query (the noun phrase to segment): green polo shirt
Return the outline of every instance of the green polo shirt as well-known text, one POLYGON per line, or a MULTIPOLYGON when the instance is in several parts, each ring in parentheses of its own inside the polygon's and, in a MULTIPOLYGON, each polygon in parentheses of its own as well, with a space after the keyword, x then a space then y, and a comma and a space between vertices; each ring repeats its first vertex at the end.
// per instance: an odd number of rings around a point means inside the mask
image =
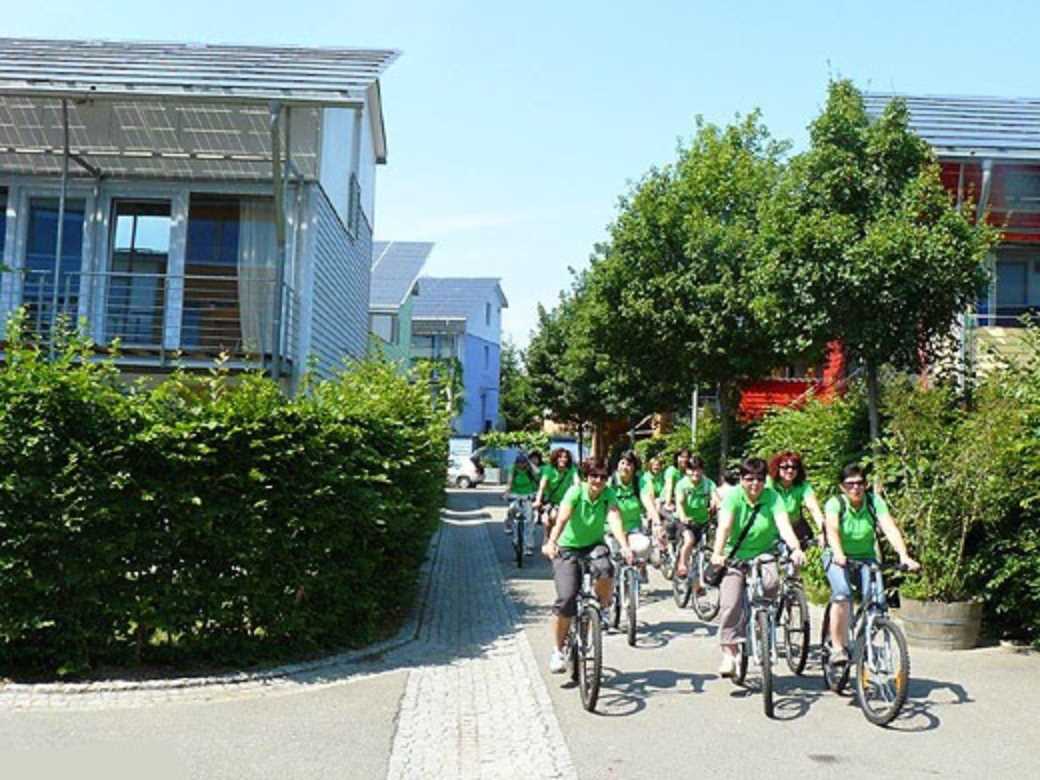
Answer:
POLYGON ((643 472, 641 476, 641 488, 644 493, 648 487, 652 490, 652 498, 659 498, 663 495, 665 480, 665 473, 663 469, 655 475, 651 472, 643 472))
POLYGON ((626 532, 640 530, 642 526, 642 513, 643 509, 639 491, 637 491, 634 480, 627 485, 621 482, 620 478, 615 474, 610 486, 615 493, 617 505, 622 518, 623 525, 626 532))
POLYGON ((878 521, 890 515, 889 510, 885 501, 880 496, 868 494, 858 511, 845 496, 835 496, 828 500, 825 506, 825 516, 840 517, 839 532, 843 550, 847 557, 855 559, 869 559, 874 557, 876 536, 873 522, 866 501, 872 501, 878 521), (841 517, 841 506, 844 501, 845 507, 844 517, 841 517))
POLYGON ((696 485, 688 476, 684 476, 679 482, 676 488, 676 504, 681 503, 686 515, 690 522, 701 526, 708 522, 711 499, 716 487, 715 483, 707 476, 702 476, 696 485))
POLYGON ((523 496, 531 495, 537 491, 538 479, 529 469, 518 469, 514 467, 510 483, 510 492, 523 496))
POLYGON ((573 485, 573 481, 577 473, 576 467, 572 466, 561 472, 554 466, 546 464, 542 466, 541 477, 547 479, 547 485, 542 498, 548 503, 559 505, 567 492, 573 485))
POLYGON ((789 489, 785 489, 780 481, 768 477, 766 486, 777 492, 783 502, 789 518, 793 523, 801 516, 802 508, 806 499, 811 496, 815 496, 814 490, 808 481, 804 481, 800 484, 794 485, 789 489))
POLYGON ((587 482, 571 487, 566 493, 560 504, 561 508, 570 506, 571 514, 558 540, 559 546, 570 548, 588 547, 603 542, 607 526, 606 518, 609 509, 617 505, 615 493, 611 488, 605 487, 595 501, 590 500, 587 482))
MULTIPOLYGON (((754 522, 735 556, 738 560, 748 560, 771 551, 780 538, 775 519, 776 513, 784 510, 784 505, 779 495, 772 488, 765 487, 759 497, 757 513, 754 513, 754 522)), ((741 485, 728 494, 723 504, 723 509, 732 513, 733 521, 726 547, 726 555, 730 557, 733 548, 745 525, 750 521, 754 508, 749 502, 745 491, 741 485)))

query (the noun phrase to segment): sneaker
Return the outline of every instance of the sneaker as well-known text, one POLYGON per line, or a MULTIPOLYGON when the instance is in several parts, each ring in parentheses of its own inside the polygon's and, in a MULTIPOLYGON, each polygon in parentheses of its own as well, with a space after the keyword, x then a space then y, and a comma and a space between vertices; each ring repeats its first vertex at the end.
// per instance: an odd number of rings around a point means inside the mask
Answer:
POLYGON ((511 518, 507 518, 504 523, 504 533, 507 535, 511 535, 513 532, 513 522, 511 518))
POLYGON ((719 675, 724 678, 734 677, 736 671, 736 660, 732 655, 724 654, 718 670, 719 675))
POLYGON ((601 626, 605 632, 611 623, 610 607, 600 607, 601 626))
POLYGON ((567 663, 567 658, 565 653, 558 648, 552 651, 549 661, 549 671, 554 674, 564 673, 566 671, 567 663))
POLYGON ((848 651, 844 648, 839 648, 832 651, 829 658, 831 665, 836 666, 843 666, 847 664, 849 660, 848 651))

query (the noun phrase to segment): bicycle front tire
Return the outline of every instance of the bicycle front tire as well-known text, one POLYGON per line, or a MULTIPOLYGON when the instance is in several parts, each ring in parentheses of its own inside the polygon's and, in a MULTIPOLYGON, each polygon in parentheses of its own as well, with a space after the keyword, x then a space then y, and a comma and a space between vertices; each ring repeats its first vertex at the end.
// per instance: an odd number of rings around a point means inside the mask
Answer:
POLYGON ((850 668, 848 662, 841 668, 833 666, 830 662, 831 649, 829 632, 830 626, 830 603, 824 610, 824 616, 822 621, 820 646, 821 650, 821 666, 826 687, 833 692, 840 694, 848 682, 850 668))
POLYGON ((761 610, 756 613, 755 627, 759 652, 762 682, 763 705, 765 714, 769 719, 774 717, 772 662, 772 655, 773 633, 770 628, 768 612, 761 610))
POLYGON ((904 705, 908 694, 910 663, 907 641, 900 627, 884 617, 877 617, 873 623, 873 637, 863 636, 857 644, 855 655, 856 673, 855 685, 858 702, 867 720, 875 725, 885 726, 898 716, 904 705), (872 670, 867 651, 868 642, 874 647, 874 665, 872 670))
POLYGON ((579 686, 583 707, 590 712, 594 711, 598 699, 602 666, 602 630, 599 610, 592 606, 585 606, 579 616, 578 646, 579 686))
POLYGON ((525 522, 522 518, 518 518, 515 522, 514 531, 514 548, 516 564, 518 568, 523 568, 524 550, 524 543, 523 545, 525 527, 524 526, 525 522))
POLYGON ((694 611, 700 620, 707 623, 715 619, 720 609, 720 591, 718 587, 709 585, 703 581, 701 555, 695 554, 691 562, 691 579, 696 585, 692 588, 690 597, 694 611), (701 589, 700 593, 696 592, 698 585, 701 589))
POLYGON ((779 613, 783 626, 786 663, 794 674, 799 675, 803 673, 808 658, 811 630, 809 607, 803 590, 799 587, 792 587, 786 591, 779 613))
POLYGON ((630 646, 636 646, 637 621, 638 586, 637 582, 638 572, 633 568, 626 568, 624 575, 624 585, 626 616, 627 641, 630 646))

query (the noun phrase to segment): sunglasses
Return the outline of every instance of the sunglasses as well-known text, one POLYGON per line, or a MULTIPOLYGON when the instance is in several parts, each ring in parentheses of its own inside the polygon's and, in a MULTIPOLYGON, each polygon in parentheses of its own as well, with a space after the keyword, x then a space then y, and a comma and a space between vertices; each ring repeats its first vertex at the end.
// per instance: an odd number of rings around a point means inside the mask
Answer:
POLYGON ((861 487, 865 486, 866 482, 860 479, 855 480, 847 480, 842 483, 847 488, 861 487))
POLYGON ((797 465, 793 463, 785 463, 781 464, 777 467, 781 470, 797 470, 797 465))
POLYGON ((746 475, 741 477, 742 481, 750 483, 765 483, 765 477, 750 475, 746 475))
POLYGON ((589 474, 588 477, 589 480, 603 480, 607 479, 607 474, 589 474))

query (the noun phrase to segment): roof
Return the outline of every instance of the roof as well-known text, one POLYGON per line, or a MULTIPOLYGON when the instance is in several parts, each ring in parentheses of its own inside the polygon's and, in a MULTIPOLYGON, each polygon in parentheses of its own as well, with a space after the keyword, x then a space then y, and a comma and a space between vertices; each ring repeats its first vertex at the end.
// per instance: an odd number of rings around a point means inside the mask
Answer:
POLYGON ((280 101, 286 104, 357 106, 384 71, 399 56, 399 51, 374 49, 278 47, 85 40, 0 39, 0 94, 78 98, 174 97, 201 100, 261 102, 280 101))
POLYGON ((501 287, 499 278, 445 278, 421 277, 420 282, 422 293, 416 300, 413 310, 413 320, 425 318, 438 319, 466 317, 470 313, 475 302, 484 300, 490 295, 497 295, 503 308, 509 307, 501 287))
POLYGON ((435 244, 428 242, 412 242, 393 241, 389 242, 373 242, 373 260, 370 289, 370 308, 396 308, 404 304, 414 287, 417 279, 435 244))
POLYGON ((986 157, 1012 159, 1040 159, 1040 98, 1018 98, 924 95, 901 95, 893 93, 864 93, 864 101, 868 114, 877 118, 891 100, 898 97, 906 101, 910 114, 910 127, 930 144, 940 157, 986 157))

